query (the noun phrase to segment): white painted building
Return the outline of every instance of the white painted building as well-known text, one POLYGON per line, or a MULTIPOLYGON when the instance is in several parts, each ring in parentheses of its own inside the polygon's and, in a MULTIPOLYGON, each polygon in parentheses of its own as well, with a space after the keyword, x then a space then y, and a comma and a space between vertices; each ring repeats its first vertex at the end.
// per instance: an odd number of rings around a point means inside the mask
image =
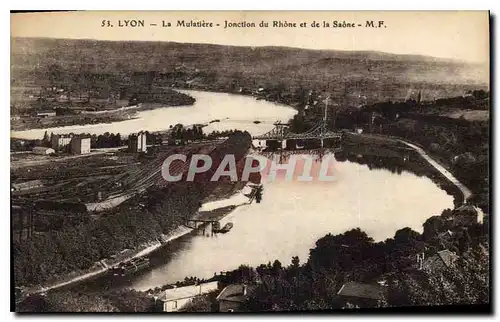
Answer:
POLYGON ((71 152, 74 154, 85 154, 90 153, 91 145, 91 140, 88 136, 87 138, 83 137, 74 137, 71 141, 71 152))
POLYGON ((129 135, 128 140, 128 147, 130 152, 147 152, 147 137, 145 133, 141 131, 137 134, 138 135, 134 134, 129 135))
POLYGON ((218 282, 214 282, 202 283, 201 284, 174 288, 165 290, 158 300, 162 302, 164 312, 175 312, 182 308, 194 298, 199 295, 205 294, 214 291, 218 289, 218 282))

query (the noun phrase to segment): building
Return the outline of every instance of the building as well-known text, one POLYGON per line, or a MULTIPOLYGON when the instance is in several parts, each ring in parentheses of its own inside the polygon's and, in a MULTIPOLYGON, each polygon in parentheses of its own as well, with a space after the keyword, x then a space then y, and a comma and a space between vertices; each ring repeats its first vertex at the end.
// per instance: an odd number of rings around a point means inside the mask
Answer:
POLYGON ((43 155, 47 155, 54 154, 55 152, 55 150, 51 148, 45 147, 34 147, 32 151, 34 154, 43 155))
POLYGON ((43 118, 56 116, 56 112, 54 111, 47 111, 45 112, 37 112, 36 116, 43 118))
POLYGON ((250 294, 256 289, 257 285, 235 284, 231 284, 224 288, 220 294, 216 298, 219 308, 219 312, 240 312, 245 311, 244 304, 250 294))
POLYGON ((421 268, 426 271, 431 272, 437 272, 452 268, 454 264, 459 257, 459 256, 447 249, 445 249, 430 257, 427 260, 423 261, 421 268))
POLYGON ((76 154, 85 154, 90 153, 91 145, 91 139, 88 137, 73 137, 71 141, 71 153, 76 154))
POLYGON ((138 135, 134 134, 129 135, 128 140, 128 148, 130 152, 135 152, 133 153, 140 152, 147 152, 147 137, 145 133, 141 131, 137 134, 138 135))
POLYGON ((181 287, 177 287, 172 289, 166 289, 163 293, 157 300, 160 301, 163 312, 176 312, 188 303, 195 297, 204 294, 214 291, 218 289, 218 282, 216 281, 214 282, 202 283, 197 285, 193 285, 181 287))
POLYGON ((32 189, 39 188, 44 186, 43 182, 40 180, 32 180, 28 181, 19 183, 13 183, 11 184, 13 192, 14 191, 28 190, 32 189))
POLYGON ((63 134, 59 135, 56 134, 51 136, 51 146, 54 150, 58 150, 63 149, 63 148, 68 146, 71 143, 72 135, 67 135, 63 134))
POLYGON ((59 101, 67 101, 69 100, 69 96, 65 94, 58 94, 60 95, 56 96, 56 100, 59 101))
POLYGON ((466 204, 461 206, 454 210, 453 221, 453 225, 456 227, 471 226, 482 222, 482 215, 477 211, 475 207, 469 204, 466 204))
POLYGON ((343 285, 340 289, 337 294, 344 303, 343 307, 347 308, 360 307, 375 307, 380 305, 387 297, 387 287, 381 285, 371 284, 364 284, 356 282, 348 282, 343 285))

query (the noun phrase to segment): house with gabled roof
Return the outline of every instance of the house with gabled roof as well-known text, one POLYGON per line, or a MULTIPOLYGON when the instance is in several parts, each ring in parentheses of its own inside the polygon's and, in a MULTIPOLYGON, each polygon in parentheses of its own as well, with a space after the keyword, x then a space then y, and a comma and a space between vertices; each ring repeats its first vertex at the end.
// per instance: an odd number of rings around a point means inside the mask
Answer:
POLYGON ((422 267, 425 271, 432 272, 439 272, 444 270, 449 269, 454 267, 456 261, 460 257, 453 252, 447 249, 440 251, 435 255, 428 258, 423 263, 423 267, 422 267))
POLYGON ((181 287, 177 287, 165 290, 159 297, 157 300, 161 303, 162 311, 165 312, 176 312, 187 304, 193 299, 197 296, 208 293, 214 291, 218 289, 218 281, 203 283, 181 287))
POLYGON ((256 285, 236 284, 231 284, 224 288, 220 294, 218 295, 216 299, 219 305, 219 312, 241 312, 245 310, 244 303, 248 298, 250 294, 254 292, 257 287, 256 285))
POLYGON ((364 307, 374 307, 379 306, 382 302, 386 300, 387 296, 387 287, 379 284, 366 284, 352 281, 344 284, 337 293, 337 294, 344 302, 343 308, 364 307))

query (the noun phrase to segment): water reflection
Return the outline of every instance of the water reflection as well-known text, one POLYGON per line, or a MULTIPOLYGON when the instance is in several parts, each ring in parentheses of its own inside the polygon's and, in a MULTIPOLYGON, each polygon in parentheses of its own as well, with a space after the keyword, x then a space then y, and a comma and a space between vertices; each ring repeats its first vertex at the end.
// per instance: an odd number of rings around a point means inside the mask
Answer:
MULTIPOLYGON (((331 168, 336 179, 332 182, 313 181, 307 182, 290 181, 278 176, 276 180, 264 183, 264 191, 261 203, 240 206, 221 221, 221 226, 230 221, 234 223, 233 229, 227 234, 210 236, 192 235, 178 240, 175 247, 170 246, 153 255, 155 265, 152 269, 139 275, 127 283, 127 287, 145 290, 192 276, 208 278, 219 272, 237 268, 241 264, 257 265, 278 259, 283 263, 288 263, 293 255, 305 260, 310 249, 318 239, 328 233, 337 234, 353 228, 360 227, 376 240, 382 240, 393 236, 396 230, 406 227, 422 232, 422 223, 429 217, 452 205, 453 198, 438 187, 428 178, 420 175, 429 171, 416 155, 407 150, 398 150, 344 145, 341 150, 282 152, 285 156, 294 154, 302 156, 312 153, 324 156, 335 155, 336 162, 331 168)), ((319 167, 320 159, 313 164, 319 167)))

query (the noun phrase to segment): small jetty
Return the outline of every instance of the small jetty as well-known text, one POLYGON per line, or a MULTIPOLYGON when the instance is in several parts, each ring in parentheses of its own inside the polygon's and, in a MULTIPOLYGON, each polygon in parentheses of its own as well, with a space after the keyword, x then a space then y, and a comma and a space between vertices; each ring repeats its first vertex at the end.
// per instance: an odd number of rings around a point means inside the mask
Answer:
POLYGON ((200 211, 190 218, 186 220, 185 226, 192 229, 196 229, 202 225, 211 223, 212 224, 217 223, 223 218, 235 209, 237 207, 234 205, 230 205, 213 210, 209 211, 200 211))
POLYGON ((248 184, 248 186, 251 190, 243 195, 248 198, 248 201, 235 205, 230 205, 207 211, 198 211, 191 217, 186 219, 184 226, 191 229, 203 228, 203 233, 205 236, 205 229, 210 227, 211 234, 226 233, 230 231, 233 227, 233 223, 230 222, 225 224, 221 229, 220 225, 220 221, 239 206, 251 204, 255 199, 258 204, 261 201, 263 188, 263 184, 248 184))
POLYGON ((205 228, 211 223, 211 234, 220 233, 225 233, 229 231, 233 227, 233 223, 226 224, 221 230, 219 221, 222 219, 235 209, 238 207, 234 205, 227 206, 216 209, 209 211, 200 211, 190 218, 186 220, 185 226, 192 229, 203 228, 203 233, 205 233, 205 228))

